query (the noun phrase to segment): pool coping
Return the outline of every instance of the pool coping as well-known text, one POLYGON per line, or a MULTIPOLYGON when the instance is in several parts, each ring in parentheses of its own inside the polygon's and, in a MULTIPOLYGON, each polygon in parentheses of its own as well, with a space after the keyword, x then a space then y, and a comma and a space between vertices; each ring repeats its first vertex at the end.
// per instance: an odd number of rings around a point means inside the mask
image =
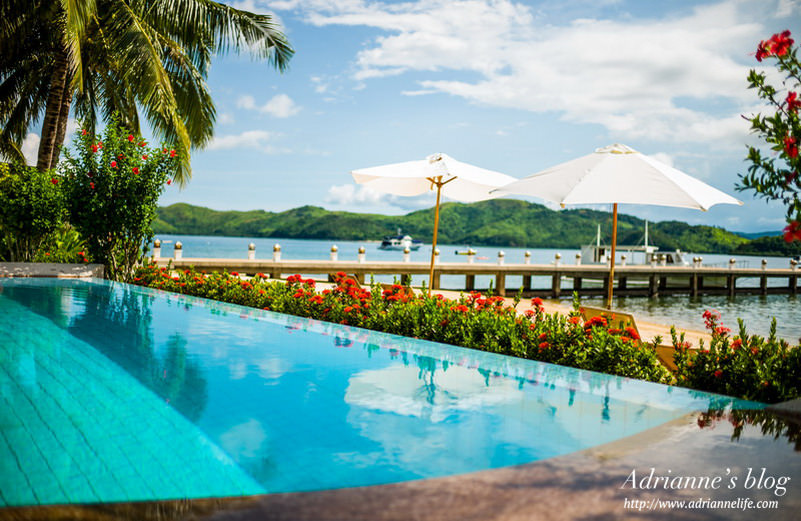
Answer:
POLYGON ((56 263, 3 262, 0 262, 0 277, 34 277, 57 278, 104 278, 104 266, 100 264, 56 263))

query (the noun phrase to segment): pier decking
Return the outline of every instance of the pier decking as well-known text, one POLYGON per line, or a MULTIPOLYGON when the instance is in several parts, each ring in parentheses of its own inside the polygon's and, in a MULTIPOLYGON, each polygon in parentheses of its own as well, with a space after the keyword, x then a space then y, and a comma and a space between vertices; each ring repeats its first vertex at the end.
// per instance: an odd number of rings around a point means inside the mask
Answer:
MULTIPOLYGON (((796 264, 785 268, 749 268, 735 267, 733 263, 730 267, 680 266, 617 266, 615 272, 615 295, 645 296, 652 297, 660 295, 687 294, 692 296, 714 294, 734 295, 739 294, 798 294, 801 271, 796 264), (779 284, 769 284, 769 280, 776 280, 779 284)), ((489 276, 494 278, 494 291, 501 296, 517 293, 519 287, 507 288, 507 277, 521 276, 524 296, 559 297, 566 293, 576 292, 580 295, 605 295, 609 282, 609 268, 603 265, 454 263, 439 262, 435 266, 432 287, 438 290, 442 275, 464 276, 464 290, 476 290, 476 276, 489 276), (551 282, 545 287, 535 287, 534 283, 544 277, 551 282)), ((406 280, 412 275, 429 275, 429 262, 417 262, 302 260, 257 260, 197 258, 160 258, 155 260, 160 267, 170 265, 175 269, 193 268, 207 272, 220 271, 237 272, 250 275, 261 273, 277 278, 296 273, 327 276, 340 271, 356 277, 363 284, 371 275, 394 275, 406 280)))

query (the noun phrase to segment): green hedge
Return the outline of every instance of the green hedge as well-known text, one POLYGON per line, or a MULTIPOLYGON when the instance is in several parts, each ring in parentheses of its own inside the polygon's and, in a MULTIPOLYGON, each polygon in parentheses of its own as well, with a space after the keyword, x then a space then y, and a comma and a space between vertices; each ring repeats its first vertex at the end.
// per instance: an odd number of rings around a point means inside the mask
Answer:
MULTIPOLYGON (((763 401, 778 401, 799 396, 799 379, 792 380, 791 375, 798 375, 799 353, 774 340, 771 349, 781 350, 795 370, 784 373, 775 365, 777 357, 761 359, 748 370, 760 374, 770 374, 771 384, 767 388, 752 378, 727 378, 728 387, 710 387, 702 377, 716 374, 703 372, 700 360, 708 355, 677 348, 678 373, 675 377, 659 362, 653 345, 640 342, 635 331, 609 328, 604 319, 599 317, 582 324, 576 309, 567 315, 545 313, 540 299, 533 299, 529 310, 520 315, 500 297, 486 296, 474 292, 453 300, 437 295, 428 296, 413 293, 409 288, 397 284, 385 289, 376 284, 365 290, 344 273, 337 273, 334 287, 320 291, 315 286, 315 281, 296 275, 289 277, 285 282, 270 280, 260 273, 249 280, 242 280, 236 272, 206 274, 191 270, 174 273, 165 268, 149 265, 138 270, 133 280, 134 284, 289 314, 556 364, 661 383, 677 383, 683 386, 763 401)), ((675 338, 679 347, 683 338, 675 338)))

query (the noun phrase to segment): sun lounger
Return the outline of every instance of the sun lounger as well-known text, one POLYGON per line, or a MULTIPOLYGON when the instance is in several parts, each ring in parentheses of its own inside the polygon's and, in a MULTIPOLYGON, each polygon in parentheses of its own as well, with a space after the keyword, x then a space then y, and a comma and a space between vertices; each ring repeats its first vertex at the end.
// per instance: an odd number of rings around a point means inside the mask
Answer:
MULTIPOLYGON (((641 338, 633 314, 601 308, 582 306, 578 309, 582 317, 585 322, 595 317, 602 317, 606 319, 609 328, 624 330, 629 327, 637 333, 637 337, 641 338)), ((678 369, 673 360, 673 356, 674 350, 672 346, 666 345, 656 345, 656 351, 657 357, 662 364, 672 372, 674 372, 678 369)))

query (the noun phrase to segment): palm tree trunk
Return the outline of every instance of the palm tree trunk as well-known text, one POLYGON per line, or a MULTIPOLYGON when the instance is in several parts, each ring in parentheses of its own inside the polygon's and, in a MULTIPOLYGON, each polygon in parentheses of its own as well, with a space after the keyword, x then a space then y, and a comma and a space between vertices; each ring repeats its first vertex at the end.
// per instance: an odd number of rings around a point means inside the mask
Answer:
MULTIPOLYGON (((67 105, 67 115, 72 96, 69 87, 68 60, 67 50, 62 46, 57 54, 51 79, 38 153, 37 168, 41 170, 48 170, 53 164, 54 151, 58 151, 59 144, 57 140, 61 123, 61 118, 65 101, 67 105)), ((66 127, 66 117, 64 117, 64 130, 66 127)))
POLYGON ((60 152, 65 140, 68 120, 73 94, 72 90, 69 86, 70 80, 69 75, 67 78, 67 87, 64 91, 61 103, 61 107, 57 124, 57 132, 52 151, 50 164, 49 168, 55 168, 58 162, 60 156, 60 152))

